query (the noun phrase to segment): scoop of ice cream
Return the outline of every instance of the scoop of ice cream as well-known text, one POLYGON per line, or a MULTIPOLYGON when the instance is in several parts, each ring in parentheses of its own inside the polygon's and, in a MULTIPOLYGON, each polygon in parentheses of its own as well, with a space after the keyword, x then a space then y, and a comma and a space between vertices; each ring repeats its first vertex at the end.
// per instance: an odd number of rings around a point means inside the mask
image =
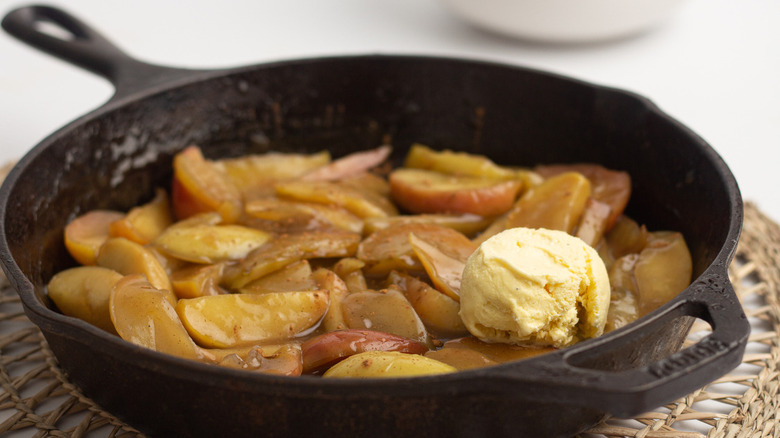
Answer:
POLYGON ((513 228, 495 235, 485 241, 469 258, 463 272, 460 294, 460 315, 469 332, 485 341, 532 345, 562 347, 603 333, 610 302, 610 285, 607 271, 598 253, 580 239, 561 231, 543 229, 513 228))

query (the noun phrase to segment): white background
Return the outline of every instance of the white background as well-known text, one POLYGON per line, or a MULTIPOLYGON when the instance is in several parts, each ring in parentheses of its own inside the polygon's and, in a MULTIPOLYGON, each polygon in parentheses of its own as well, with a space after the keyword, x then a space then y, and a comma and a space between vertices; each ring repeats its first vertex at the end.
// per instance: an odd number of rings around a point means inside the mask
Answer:
MULTIPOLYGON (((434 0, 249 0, 245 1, 69 0, 58 4, 88 23, 135 57, 164 65, 199 68, 233 67, 273 60, 329 54, 397 53, 459 56, 525 65, 643 94, 699 134, 721 154, 736 176, 745 199, 757 203, 762 211, 780 222, 780 171, 780 45, 780 0, 689 0, 663 25, 637 37, 604 44, 572 45, 548 45, 519 41, 477 30, 460 21, 434 0)), ((108 81, 29 48, 2 32, 0 36, 0 152, 2 161, 16 159, 54 130, 103 103, 114 92, 108 81)), ((26 2, 0 0, 0 14, 26 2)))

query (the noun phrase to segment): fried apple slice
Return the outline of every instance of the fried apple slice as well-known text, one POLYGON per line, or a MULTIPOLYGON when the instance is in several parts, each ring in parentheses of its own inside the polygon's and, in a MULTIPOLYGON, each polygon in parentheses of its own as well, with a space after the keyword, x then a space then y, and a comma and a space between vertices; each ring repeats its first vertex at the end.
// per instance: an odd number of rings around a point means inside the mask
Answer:
POLYGON ((125 217, 125 214, 117 211, 109 210, 93 210, 75 218, 64 228, 64 241, 66 248, 72 257, 79 263, 83 265, 95 265, 98 251, 100 247, 106 240, 110 238, 110 228, 111 224, 125 217))
POLYGON ((265 226, 261 225, 255 227, 281 232, 294 232, 333 227, 356 233, 361 233, 363 228, 363 220, 345 209, 338 206, 287 200, 274 197, 266 197, 246 203, 246 213, 251 216, 269 222, 265 226))
POLYGON ((229 177, 222 172, 210 161, 206 160, 197 146, 189 146, 174 156, 173 165, 174 173, 172 185, 172 204, 176 216, 179 220, 184 219, 199 213, 214 211, 219 213, 226 223, 233 223, 240 217, 243 211, 242 194, 229 177))
POLYGON ((117 334, 110 317, 109 306, 109 299, 112 288, 123 276, 114 270, 96 266, 81 266, 64 270, 54 275, 48 283, 47 288, 48 295, 63 314, 79 318, 106 331, 117 334))
POLYGON ((301 345, 295 344, 287 344, 273 348, 255 346, 246 350, 245 352, 228 354, 223 356, 216 364, 226 367, 275 375, 298 376, 302 374, 303 368, 301 345))
POLYGON ((384 145, 377 148, 369 150, 355 152, 334 160, 328 164, 312 170, 307 173, 300 178, 303 181, 317 182, 334 181, 358 175, 367 171, 383 163, 390 155, 392 151, 392 147, 388 145, 384 145))
POLYGON ((650 233, 646 247, 639 253, 639 257, 634 268, 640 315, 643 316, 659 307, 684 290, 691 283, 692 269, 692 258, 681 232, 658 231, 650 233))
POLYGON ((407 274, 393 271, 388 277, 388 282, 399 288, 409 301, 424 324, 435 334, 445 337, 463 336, 469 334, 459 314, 460 308, 459 302, 442 293, 423 281, 407 274))
POLYGON ((329 291, 302 291, 300 292, 285 292, 262 294, 233 294, 209 296, 180 300, 176 307, 176 311, 191 337, 201 346, 212 348, 228 348, 243 345, 283 341, 291 339, 315 326, 326 313, 329 303, 329 291))
POLYGON ((342 309, 347 326, 351 329, 369 329, 389 333, 423 343, 427 345, 430 341, 426 328, 409 302, 400 291, 392 288, 379 291, 371 291, 352 293, 342 299, 342 309))
POLYGON ((190 262, 208 264, 244 258, 248 253, 266 243, 271 237, 269 233, 240 225, 228 224, 226 225, 174 225, 165 230, 154 242, 156 247, 170 256, 190 262))
POLYGON ((364 234, 368 235, 381 229, 388 228, 395 225, 416 223, 431 224, 442 226, 453 229, 467 236, 472 236, 483 230, 492 223, 493 218, 488 218, 468 213, 464 214, 428 214, 391 216, 382 218, 368 218, 364 220, 364 234))
POLYGON ((538 228, 544 228, 563 231, 571 233, 579 222, 591 193, 590 183, 588 179, 576 172, 567 172, 551 178, 525 192, 505 215, 498 219, 474 241, 480 243, 492 236, 504 230, 517 227, 538 228))
POLYGON ((173 290, 175 294, 179 299, 222 294, 227 292, 218 287, 224 267, 224 263, 217 263, 208 265, 196 264, 174 271, 170 277, 173 290))
POLYGON ((301 345, 303 360, 303 370, 306 374, 326 369, 338 362, 350 356, 368 351, 393 351, 411 354, 422 354, 428 351, 428 347, 422 343, 391 334, 373 330, 350 329, 325 333, 309 340, 301 345))
POLYGON ((361 190, 348 185, 331 182, 318 182, 292 181, 275 184, 276 194, 281 197, 300 201, 331 205, 336 205, 345 209, 360 218, 393 216, 398 213, 394 205, 386 198, 369 190, 361 190))
POLYGON ((546 178, 559 175, 568 172, 577 172, 585 176, 591 182, 592 194, 593 198, 608 205, 611 210, 607 222, 607 230, 611 229, 624 210, 629 200, 632 188, 630 175, 626 172, 607 169, 601 165, 586 163, 578 164, 546 165, 536 167, 535 171, 546 178))
POLYGON ((252 251, 235 265, 227 267, 223 279, 223 284, 236 291, 257 279, 296 261, 306 259, 340 257, 348 257, 354 255, 361 237, 359 234, 336 230, 329 231, 317 231, 295 234, 277 236, 262 246, 252 251))
POLYGON ((584 242, 593 247, 603 238, 605 232, 608 227, 611 213, 611 207, 604 202, 598 201, 591 197, 587 201, 580 221, 577 227, 576 236, 583 240, 584 242))
POLYGON ((100 248, 97 258, 97 265, 114 270, 124 275, 135 274, 143 274, 153 287, 167 291, 175 303, 175 298, 172 293, 172 286, 167 272, 154 254, 144 246, 122 237, 109 238, 100 248))
POLYGON ((449 175, 439 172, 420 169, 400 168, 393 171, 389 177, 392 198, 400 207, 412 213, 468 213, 484 216, 498 216, 511 208, 522 186, 521 180, 499 180, 469 176, 449 175))
POLYGON ((173 220, 170 203, 166 192, 162 189, 158 189, 154 198, 146 204, 133 208, 122 218, 110 224, 110 233, 112 237, 124 237, 142 245, 150 243, 160 235, 166 228, 172 224, 173 220))
POLYGON ((362 270, 365 265, 364 261, 352 257, 347 258, 343 258, 336 263, 333 267, 334 272, 343 280, 349 292, 361 292, 368 289, 367 282, 362 270))
POLYGON ((240 289, 239 292, 244 293, 264 293, 315 290, 328 288, 318 287, 313 277, 312 269, 307 259, 292 263, 278 270, 260 278, 248 284, 240 289))
POLYGON ((374 378, 407 377, 455 372, 456 368, 433 359, 420 355, 403 353, 392 351, 370 351, 351 356, 340 362, 324 373, 322 377, 331 378, 374 378))
POLYGON ((109 304, 111 318, 118 334, 125 340, 138 345, 175 356, 203 361, 208 361, 214 357, 204 351, 195 344, 183 326, 174 308, 161 291, 155 288, 140 274, 132 274, 124 277, 117 283, 111 291, 109 304))
POLYGON ((430 170, 451 175, 468 176, 503 180, 516 179, 516 171, 497 165, 485 156, 461 152, 457 152, 447 149, 438 151, 424 145, 417 143, 411 146, 404 162, 404 167, 430 170))
POLYGON ((312 170, 326 165, 332 160, 329 151, 322 151, 317 153, 309 154, 283 153, 272 152, 264 154, 256 154, 233 158, 214 160, 215 168, 226 174, 242 194, 245 200, 249 201, 274 194, 273 184, 280 181, 296 179, 312 170))
POLYGON ((410 243, 416 256, 421 262, 424 268, 437 290, 442 292, 455 301, 459 301, 459 296, 463 269, 465 268, 465 261, 456 259, 447 255, 437 248, 424 240, 411 233, 409 236, 410 243))
POLYGON ((344 281, 334 272, 325 268, 319 268, 313 272, 313 277, 319 289, 325 290, 329 291, 330 301, 330 305, 322 321, 322 326, 327 332, 346 329, 348 326, 345 319, 342 303, 345 298, 350 292, 344 281))
POLYGON ((424 269, 414 252, 412 245, 409 240, 409 234, 414 234, 437 248, 448 256, 456 259, 465 261, 476 248, 475 244, 462 234, 452 229, 437 225, 421 223, 409 223, 391 226, 373 233, 362 241, 358 247, 356 257, 366 263, 364 271, 366 275, 377 276, 384 276, 393 270, 423 271, 424 269))

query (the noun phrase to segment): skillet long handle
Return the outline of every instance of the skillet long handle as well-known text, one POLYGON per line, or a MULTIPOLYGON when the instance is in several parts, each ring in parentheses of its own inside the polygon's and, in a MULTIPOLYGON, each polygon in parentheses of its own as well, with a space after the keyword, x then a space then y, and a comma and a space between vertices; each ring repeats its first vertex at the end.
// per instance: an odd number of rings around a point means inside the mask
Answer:
POLYGON ((35 5, 22 7, 12 10, 3 18, 2 27, 11 35, 35 48, 104 77, 112 82, 116 90, 114 99, 164 83, 191 75, 193 70, 181 69, 155 65, 138 60, 130 56, 91 27, 63 10, 48 6, 35 5), (66 35, 61 37, 43 30, 45 25, 54 25, 66 35))
POLYGON ((618 417, 631 417, 693 392, 732 370, 741 362, 750 331, 750 326, 731 283, 726 275, 710 274, 701 278, 686 290, 684 299, 670 304, 636 322, 632 332, 624 332, 622 336, 598 338, 588 347, 573 347, 564 354, 554 355, 535 363, 528 361, 525 367, 521 361, 516 368, 508 367, 498 379, 498 387, 513 388, 505 379, 513 380, 517 378, 523 382, 525 391, 532 391, 540 400, 595 408, 618 417), (622 347, 627 344, 648 341, 637 337, 649 332, 660 333, 663 342, 663 332, 675 319, 692 315, 711 324, 712 333, 691 346, 646 365, 631 369, 615 371, 585 367, 581 364, 598 362, 609 367, 610 354, 620 355, 620 363, 630 362, 622 347), (533 388, 534 382, 528 382, 528 376, 536 376, 543 384, 538 388, 533 388))

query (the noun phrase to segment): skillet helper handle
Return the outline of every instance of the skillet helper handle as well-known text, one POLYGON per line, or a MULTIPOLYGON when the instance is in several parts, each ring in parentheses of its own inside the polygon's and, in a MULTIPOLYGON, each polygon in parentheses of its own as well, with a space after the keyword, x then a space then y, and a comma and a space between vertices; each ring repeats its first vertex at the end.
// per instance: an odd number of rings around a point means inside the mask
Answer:
POLYGON ((91 27, 63 10, 49 6, 36 5, 17 8, 8 13, 2 21, 2 27, 11 35, 35 48, 104 77, 113 83, 116 89, 114 99, 151 86, 185 76, 192 70, 172 68, 146 63, 129 56, 122 50, 91 27), (55 26, 59 32, 47 32, 45 26, 55 26))
POLYGON ((698 280, 685 293, 685 299, 672 303, 647 316, 630 331, 624 332, 622 336, 593 340, 589 346, 575 347, 560 355, 549 355, 528 368, 520 367, 508 372, 520 378, 535 374, 544 382, 538 390, 526 388, 547 401, 595 408, 618 417, 632 417, 684 396, 726 374, 741 363, 750 328, 732 285, 726 276, 714 274, 698 280), (631 344, 645 340, 639 337, 642 333, 655 332, 662 338, 664 330, 676 319, 685 316, 693 316, 709 322, 713 332, 693 345, 641 367, 619 371, 608 371, 588 364, 609 362, 603 358, 611 354, 624 354, 631 344))

